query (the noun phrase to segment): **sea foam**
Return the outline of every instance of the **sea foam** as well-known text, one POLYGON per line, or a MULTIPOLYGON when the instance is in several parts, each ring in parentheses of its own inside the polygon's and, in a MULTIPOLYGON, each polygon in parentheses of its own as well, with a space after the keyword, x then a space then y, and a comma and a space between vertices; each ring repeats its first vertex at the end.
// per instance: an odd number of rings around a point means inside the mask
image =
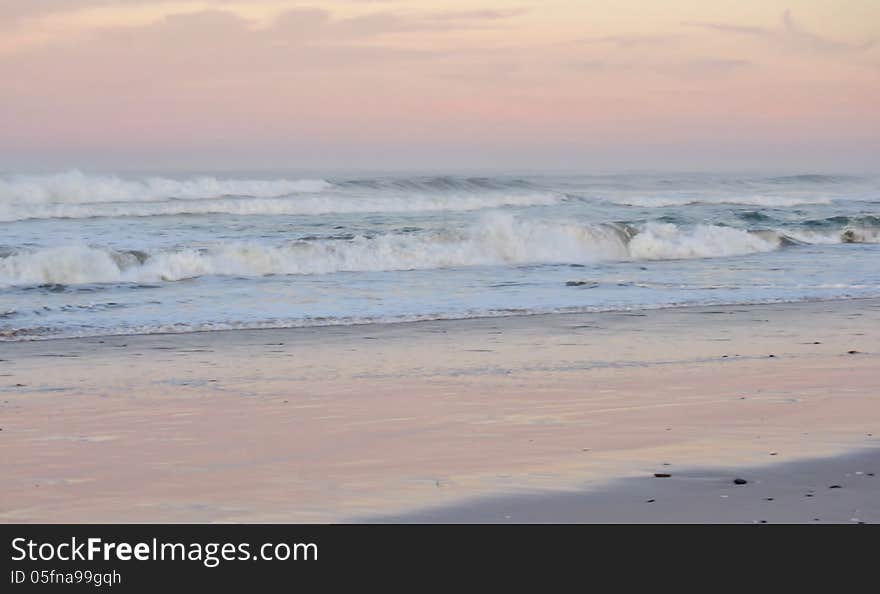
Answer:
POLYGON ((783 245, 786 235, 780 232, 753 233, 745 230, 711 225, 681 226, 657 223, 634 226, 610 223, 594 224, 552 220, 523 219, 507 213, 489 212, 469 227, 427 230, 416 233, 389 233, 373 236, 355 236, 349 239, 297 239, 275 244, 245 243, 220 243, 199 249, 185 248, 144 253, 81 245, 18 251, 0 259, 0 282, 7 285, 55 283, 67 284, 121 282, 170 281, 207 275, 257 276, 274 275, 323 274, 346 271, 389 271, 480 266, 555 263, 579 264, 615 260, 660 260, 721 257, 771 251, 783 245))
POLYGON ((73 219, 107 217, 136 217, 215 214, 248 215, 311 215, 357 213, 455 211, 467 211, 505 207, 544 206, 560 203, 566 198, 558 193, 532 190, 522 184, 499 185, 472 179, 461 180, 441 178, 403 182, 354 181, 337 184, 321 179, 273 180, 225 179, 203 177, 181 180, 158 177, 136 180, 128 180, 113 176, 93 176, 73 171, 61 174, 0 178, 0 222, 34 219, 73 219))

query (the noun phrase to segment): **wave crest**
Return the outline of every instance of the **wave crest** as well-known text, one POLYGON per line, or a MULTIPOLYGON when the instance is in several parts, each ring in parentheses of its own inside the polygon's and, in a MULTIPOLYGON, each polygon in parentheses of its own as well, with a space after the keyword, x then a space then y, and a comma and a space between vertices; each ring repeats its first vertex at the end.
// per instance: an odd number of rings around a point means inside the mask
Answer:
POLYGON ((708 196, 696 197, 684 195, 685 196, 641 196, 612 198, 607 201, 623 206, 631 206, 645 208, 661 208, 679 206, 720 204, 754 206, 773 208, 784 208, 810 204, 819 205, 832 204, 832 198, 821 196, 811 196, 795 197, 764 195, 738 196, 722 196, 716 197, 708 196))
POLYGON ((61 174, 0 178, 0 223, 31 219, 119 217, 136 217, 219 214, 244 215, 320 215, 324 214, 441 211, 468 211, 491 208, 554 205, 566 199, 563 195, 529 189, 527 183, 514 180, 504 183, 482 178, 436 178, 405 180, 370 180, 333 183, 322 179, 274 180, 222 179, 207 177, 179 180, 157 177, 141 180, 127 180, 113 176, 91 176, 74 171, 61 174), (371 189, 389 190, 376 192, 371 189))
POLYGON ((14 252, 0 259, 0 283, 8 285, 171 281, 206 275, 261 276, 268 275, 324 274, 346 271, 385 271, 446 268, 488 265, 511 265, 553 263, 577 264, 611 260, 657 260, 732 256, 773 250, 784 244, 785 236, 776 232, 756 233, 734 228, 705 225, 683 227, 672 224, 648 223, 637 228, 622 224, 583 224, 554 220, 525 220, 506 213, 494 212, 483 216, 477 224, 464 229, 442 229, 411 233, 392 233, 371 237, 299 239, 278 245, 244 244, 220 244, 204 249, 185 248, 148 253, 134 251, 119 251, 89 246, 73 246, 14 252))
POLYGON ((553 194, 496 195, 380 196, 359 198, 319 194, 284 198, 227 198, 212 200, 183 200, 135 203, 7 205, 0 204, 0 221, 14 221, 26 219, 120 217, 138 217, 204 214, 257 215, 308 215, 399 212, 466 211, 506 207, 550 205, 559 203, 563 198, 553 194))
POLYGON ((129 180, 114 176, 87 175, 76 170, 70 172, 42 175, 20 175, 0 179, 0 204, 85 204, 115 202, 150 202, 174 199, 206 199, 229 196, 274 197, 302 192, 319 192, 333 186, 330 182, 320 179, 301 179, 297 180, 279 179, 269 180, 247 179, 221 179, 205 176, 181 180, 159 177, 129 180))

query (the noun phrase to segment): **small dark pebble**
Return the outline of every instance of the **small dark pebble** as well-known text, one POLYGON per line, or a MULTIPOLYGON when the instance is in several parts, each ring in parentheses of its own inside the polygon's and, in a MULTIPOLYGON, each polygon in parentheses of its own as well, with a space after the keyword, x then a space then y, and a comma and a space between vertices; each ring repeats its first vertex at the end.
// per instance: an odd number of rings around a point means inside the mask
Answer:
POLYGON ((768 355, 769 358, 775 358, 775 355, 773 354, 768 355))
POLYGON ((820 518, 813 518, 813 521, 821 521, 820 518))
POLYGON ((830 488, 828 489, 839 489, 843 487, 840 485, 832 485, 828 487, 830 488))
POLYGON ((868 472, 870 473, 866 473, 866 476, 874 477, 875 475, 875 473, 873 472, 868 472))
POLYGON ((774 456, 778 455, 778 452, 772 452, 768 455, 773 456, 774 456))
POLYGON ((818 345, 822 343, 818 341, 816 341, 812 343, 815 345, 818 345))
POLYGON ((654 503, 655 501, 655 499, 649 499, 645 501, 647 502, 645 503, 654 503))
POLYGON ((654 477, 659 478, 667 478, 671 477, 671 474, 667 473, 663 473, 657 472, 659 473, 654 473, 654 477))
POLYGON ((742 478, 736 478, 733 480, 734 484, 741 485, 747 484, 748 481, 742 478))
POLYGON ((808 493, 804 495, 806 496, 804 497, 812 497, 815 495, 812 493, 808 493))
POLYGON ((859 351, 855 350, 850 350, 846 352, 849 354, 859 354, 859 351))
POLYGON ((774 498, 772 497, 768 497, 764 499, 767 501, 774 501, 774 498))
POLYGON ((765 524, 768 522, 766 520, 760 520, 760 522, 758 523, 765 524))

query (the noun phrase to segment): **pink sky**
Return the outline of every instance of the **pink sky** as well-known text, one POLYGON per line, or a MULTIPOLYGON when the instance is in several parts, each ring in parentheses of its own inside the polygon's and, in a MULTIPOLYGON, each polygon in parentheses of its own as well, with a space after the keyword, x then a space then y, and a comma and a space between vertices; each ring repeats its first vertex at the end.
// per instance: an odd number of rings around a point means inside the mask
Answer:
POLYGON ((651 169, 750 168, 868 170, 880 161, 880 5, 876 0, 704 0, 540 0, 504 1, 328 0, 317 2, 211 0, 139 2, 132 0, 0 0, 0 169, 307 168, 409 168, 651 169))

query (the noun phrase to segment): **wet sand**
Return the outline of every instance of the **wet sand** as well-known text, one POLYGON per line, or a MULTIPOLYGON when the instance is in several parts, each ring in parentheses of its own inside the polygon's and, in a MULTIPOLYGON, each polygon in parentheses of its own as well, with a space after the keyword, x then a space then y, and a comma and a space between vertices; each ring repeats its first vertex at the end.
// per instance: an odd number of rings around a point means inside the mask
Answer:
POLYGON ((753 468, 724 468, 682 469, 664 466, 660 473, 670 475, 658 478, 650 474, 612 481, 608 484, 578 493, 543 493, 482 499, 403 515, 368 518, 366 522, 399 523, 806 523, 880 524, 880 442, 876 447, 854 454, 769 465, 753 468))
MULTIPOLYGON (((689 308, 639 312, 537 316, 365 326, 94 338, 0 344, 0 522, 332 522, 409 516, 419 510, 482 505, 487 499, 541 495, 550 507, 560 494, 621 488, 626 477, 649 477, 666 469, 784 468, 783 464, 856 452, 875 443, 880 431, 880 300, 689 308)), ((724 521, 729 516, 688 515, 691 501, 663 519, 634 515, 631 521, 724 521)), ((564 507, 551 521, 584 521, 576 506, 564 507)), ((701 484, 698 470, 693 481, 673 477, 669 484, 701 484)), ((731 472, 716 469, 711 475, 722 481, 731 472)), ((751 521, 751 512, 734 521, 751 521)))

